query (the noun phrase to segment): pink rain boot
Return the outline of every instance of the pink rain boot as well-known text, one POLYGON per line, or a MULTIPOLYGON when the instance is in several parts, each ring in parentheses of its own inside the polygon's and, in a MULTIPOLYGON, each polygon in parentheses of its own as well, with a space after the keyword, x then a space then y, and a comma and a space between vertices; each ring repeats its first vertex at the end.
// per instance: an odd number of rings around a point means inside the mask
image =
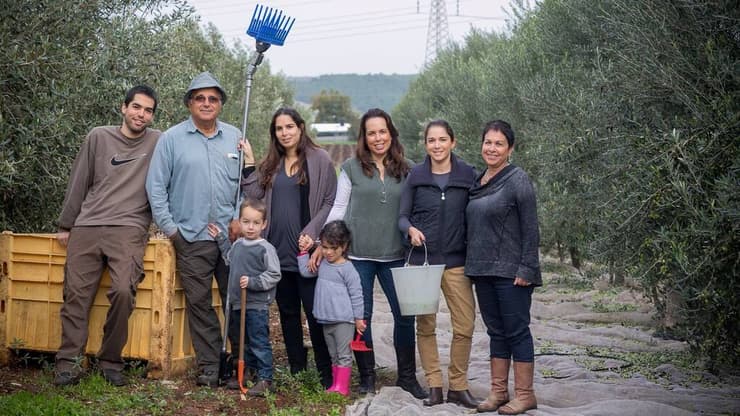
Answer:
POLYGON ((342 367, 337 367, 336 385, 336 389, 335 391, 345 396, 349 396, 350 390, 351 379, 351 375, 352 367, 342 367))

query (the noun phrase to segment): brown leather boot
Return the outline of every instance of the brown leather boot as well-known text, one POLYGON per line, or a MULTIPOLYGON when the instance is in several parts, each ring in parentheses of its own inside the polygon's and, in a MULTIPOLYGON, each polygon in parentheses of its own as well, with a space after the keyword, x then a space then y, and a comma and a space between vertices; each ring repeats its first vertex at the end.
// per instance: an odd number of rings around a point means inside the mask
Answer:
POLYGON ((506 415, 513 415, 522 413, 528 410, 537 408, 537 403, 533 388, 534 362, 520 362, 514 361, 515 392, 515 399, 502 406, 498 410, 499 414, 506 415))
POLYGON ((491 391, 486 400, 479 404, 475 409, 479 412, 495 412, 500 406, 509 401, 508 386, 508 378, 510 363, 509 359, 494 358, 490 360, 491 370, 491 391))

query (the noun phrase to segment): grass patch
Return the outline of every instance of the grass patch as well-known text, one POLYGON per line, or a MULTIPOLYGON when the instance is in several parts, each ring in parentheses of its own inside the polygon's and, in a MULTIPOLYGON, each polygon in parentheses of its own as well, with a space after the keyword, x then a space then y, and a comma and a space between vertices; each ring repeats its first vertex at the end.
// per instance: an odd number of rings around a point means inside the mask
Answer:
POLYGON ((278 416, 287 415, 322 414, 337 415, 343 414, 345 406, 350 403, 350 399, 338 394, 326 394, 320 380, 319 373, 314 369, 310 369, 292 375, 287 369, 279 368, 275 372, 275 383, 273 384, 278 392, 286 396, 294 396, 290 403, 296 403, 296 406, 276 408, 274 395, 267 398, 270 415, 278 416))
POLYGON ((58 394, 51 393, 39 394, 34 394, 26 391, 22 391, 6 396, 0 396, 0 407, 3 415, 34 416, 44 416, 73 415, 85 416, 101 413, 95 412, 86 405, 77 401, 66 398, 58 394))
POLYGON ((573 271, 573 267, 567 264, 556 261, 543 261, 541 264, 541 271, 544 273, 551 273, 563 276, 567 275, 571 275, 573 271))
POLYGON ((556 370, 549 368, 550 367, 539 366, 538 370, 544 379, 545 378, 558 378, 558 374, 556 370))
POLYGON ((628 312, 637 311, 637 306, 633 304, 629 304, 616 302, 610 302, 600 299, 595 301, 591 306, 591 308, 594 312, 601 313, 628 312))
POLYGON ((538 289, 544 291, 549 291, 554 290, 559 294, 573 294, 577 292, 587 291, 593 289, 593 282, 589 280, 585 279, 580 276, 571 274, 567 275, 562 274, 548 279, 544 279, 542 288, 538 289))
POLYGON ((626 303, 615 302, 614 299, 617 295, 620 292, 614 288, 603 291, 601 291, 594 295, 593 302, 590 306, 593 311, 599 313, 630 312, 637 310, 637 305, 626 303))

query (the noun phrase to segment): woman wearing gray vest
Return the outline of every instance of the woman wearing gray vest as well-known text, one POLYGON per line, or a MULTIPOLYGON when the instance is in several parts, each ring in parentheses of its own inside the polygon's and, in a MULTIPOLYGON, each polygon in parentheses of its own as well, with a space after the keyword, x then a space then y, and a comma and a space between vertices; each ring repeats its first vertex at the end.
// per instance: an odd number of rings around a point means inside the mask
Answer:
MULTIPOLYGON (((342 164, 334 205, 326 221, 342 219, 348 224, 353 236, 348 256, 360 275, 363 291, 365 318, 368 324, 363 338, 368 347, 372 347, 371 323, 373 304, 373 289, 376 275, 386 296, 394 318, 394 330, 393 335, 398 371, 397 385, 419 399, 427 398, 427 394, 416 379, 414 317, 401 315, 390 268, 403 266, 404 250, 397 224, 401 191, 403 183, 410 168, 409 163, 404 157, 404 150, 398 138, 398 132, 388 114, 380 109, 370 109, 361 117, 356 155, 342 164)), ((374 352, 354 352, 360 375, 360 395, 375 391, 374 352)))

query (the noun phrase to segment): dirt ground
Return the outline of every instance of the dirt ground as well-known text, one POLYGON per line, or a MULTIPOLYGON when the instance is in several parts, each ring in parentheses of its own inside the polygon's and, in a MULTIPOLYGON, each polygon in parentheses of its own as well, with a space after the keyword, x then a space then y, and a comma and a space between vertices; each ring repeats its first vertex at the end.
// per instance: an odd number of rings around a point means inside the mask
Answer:
MULTIPOLYGON (((263 399, 247 397, 242 400, 238 391, 227 389, 223 387, 215 388, 213 394, 199 394, 203 388, 195 384, 194 370, 180 377, 165 381, 143 378, 144 369, 141 369, 142 377, 132 381, 131 385, 124 387, 122 391, 146 390, 149 384, 165 385, 172 393, 167 400, 177 404, 177 414, 183 416, 217 414, 233 414, 235 405, 241 414, 268 414, 270 407, 279 408, 295 405, 294 398, 278 391, 272 404, 263 399), (223 400, 231 395, 235 400, 223 400)), ((7 367, 0 367, 0 395, 8 395, 23 391, 38 394, 49 388, 52 371, 48 368, 54 359, 53 355, 19 351, 14 360, 14 364, 7 367)), ((277 371, 284 371, 287 367, 287 357, 285 351, 277 308, 273 303, 270 313, 270 336, 273 347, 274 364, 277 371)), ((138 372, 133 369, 129 374, 138 372)), ((309 339, 306 332, 305 339, 309 339)))

